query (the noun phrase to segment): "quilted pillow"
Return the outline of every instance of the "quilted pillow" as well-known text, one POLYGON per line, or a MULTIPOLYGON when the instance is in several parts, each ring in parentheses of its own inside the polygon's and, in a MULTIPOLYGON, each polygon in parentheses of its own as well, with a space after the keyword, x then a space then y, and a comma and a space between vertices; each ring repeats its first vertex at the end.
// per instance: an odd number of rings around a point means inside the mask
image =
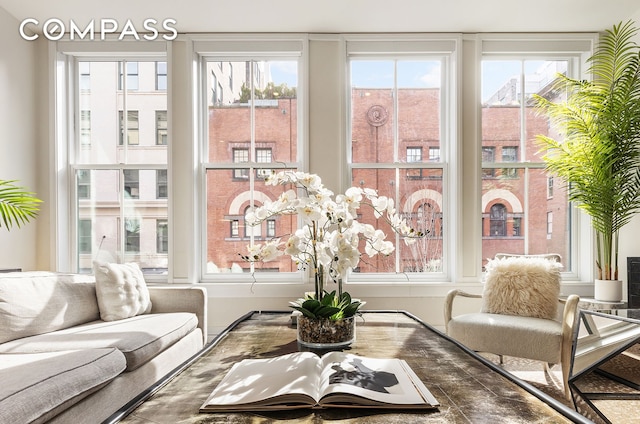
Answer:
POLYGON ((118 264, 114 263, 94 262, 94 271, 96 282, 96 293, 101 319, 105 321, 114 321, 150 312, 151 304, 149 292, 140 267, 135 263, 118 264))
POLYGON ((490 313, 525 316, 550 319, 555 319, 558 306, 558 297, 560 293, 560 272, 561 264, 552 260, 539 257, 509 257, 507 258, 490 260, 486 267, 486 280, 483 295, 482 311, 490 313))

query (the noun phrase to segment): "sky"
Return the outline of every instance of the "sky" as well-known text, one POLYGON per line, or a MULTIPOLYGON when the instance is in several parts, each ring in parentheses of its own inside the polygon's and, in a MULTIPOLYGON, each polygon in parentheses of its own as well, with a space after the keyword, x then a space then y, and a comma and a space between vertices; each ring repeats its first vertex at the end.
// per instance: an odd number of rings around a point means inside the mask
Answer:
MULTIPOLYGON (((397 62, 398 88, 433 88, 441 86, 441 67, 439 61, 417 61, 406 60, 397 62)), ((394 60, 358 60, 351 62, 351 79, 353 87, 370 88, 393 88, 394 60)), ((484 101, 513 77, 520 77, 522 70, 522 62, 518 60, 484 60, 482 66, 483 79, 482 84, 482 100, 484 101)), ((270 62, 272 81, 278 85, 285 82, 289 87, 297 87, 297 61, 287 61, 285 62, 270 62)), ((524 65, 524 75, 533 75, 541 69, 545 62, 537 60, 525 60, 524 65)))

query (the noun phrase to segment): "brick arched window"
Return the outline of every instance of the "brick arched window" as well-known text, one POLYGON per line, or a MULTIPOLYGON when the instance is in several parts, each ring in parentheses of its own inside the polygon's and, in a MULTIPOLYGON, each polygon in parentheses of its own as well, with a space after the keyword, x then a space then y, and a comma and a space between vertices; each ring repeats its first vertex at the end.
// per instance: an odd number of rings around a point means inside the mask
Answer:
POLYGON ((490 210, 490 237, 502 237, 506 236, 506 223, 507 213, 506 208, 503 204, 497 203, 492 206, 490 210))

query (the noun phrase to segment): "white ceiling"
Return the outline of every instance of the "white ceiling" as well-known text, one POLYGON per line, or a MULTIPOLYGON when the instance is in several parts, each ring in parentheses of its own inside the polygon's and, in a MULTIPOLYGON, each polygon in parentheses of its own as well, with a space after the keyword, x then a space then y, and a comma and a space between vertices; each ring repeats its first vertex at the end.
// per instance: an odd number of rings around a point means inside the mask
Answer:
POLYGON ((50 18, 58 18, 65 22, 73 21, 84 26, 93 19, 113 18, 123 25, 129 18, 139 29, 146 18, 153 18, 159 21, 169 18, 177 19, 176 29, 180 32, 314 32, 322 33, 351 32, 530 32, 599 31, 619 22, 634 19, 640 22, 640 1, 634 0, 362 0, 99 0, 0 0, 0 6, 20 21, 28 17, 38 19, 41 23, 50 18))

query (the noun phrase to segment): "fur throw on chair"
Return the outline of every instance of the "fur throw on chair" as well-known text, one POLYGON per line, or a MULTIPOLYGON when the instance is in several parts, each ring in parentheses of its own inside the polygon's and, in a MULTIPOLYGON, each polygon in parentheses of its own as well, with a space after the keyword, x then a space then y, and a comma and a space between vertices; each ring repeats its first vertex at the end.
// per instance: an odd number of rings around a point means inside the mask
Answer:
POLYGON ((482 312, 525 316, 550 319, 556 319, 560 289, 560 272, 561 264, 555 261, 539 257, 527 257, 524 256, 490 260, 486 267, 486 280, 483 295, 482 312))

